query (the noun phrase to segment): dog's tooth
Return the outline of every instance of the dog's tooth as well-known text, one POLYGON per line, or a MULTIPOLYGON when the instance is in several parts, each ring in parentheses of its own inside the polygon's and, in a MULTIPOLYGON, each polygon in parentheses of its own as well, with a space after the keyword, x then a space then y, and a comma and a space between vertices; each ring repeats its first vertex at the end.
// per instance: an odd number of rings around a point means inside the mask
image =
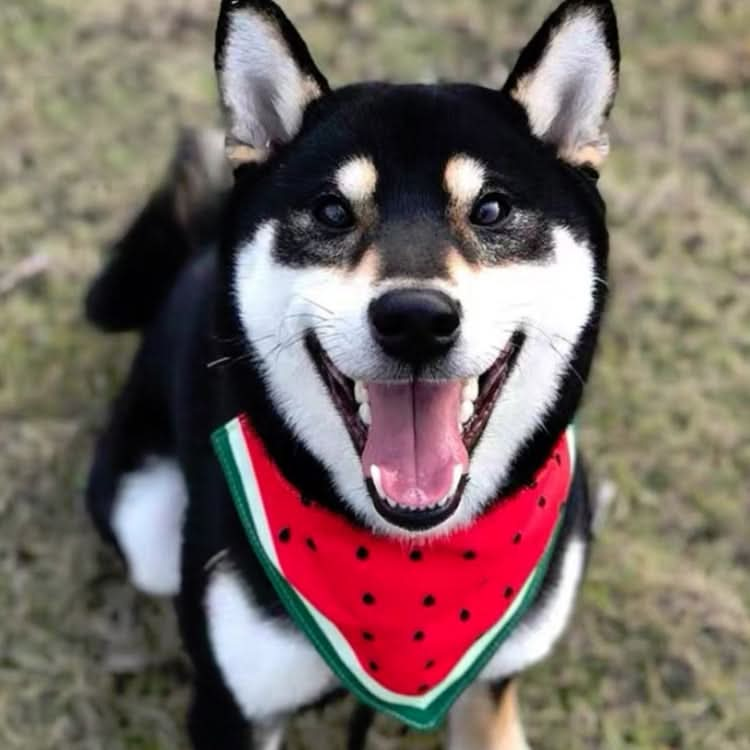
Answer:
POLYGON ((478 378, 471 378, 466 381, 463 388, 462 395, 463 401, 468 401, 475 402, 479 394, 479 385, 478 378))
POLYGON ((370 473, 372 481, 378 494, 380 498, 390 502, 384 492, 382 485, 382 480, 380 468, 376 465, 372 464, 370 468, 370 473))
POLYGON ((355 384, 354 393, 356 401, 360 404, 364 404, 369 403, 369 395, 364 381, 356 381, 355 384))
POLYGON ((454 496, 458 489, 463 473, 463 466, 460 464, 456 464, 453 470, 453 474, 451 488, 447 496, 446 497, 446 501, 454 496))
POLYGON ((371 423, 371 409, 368 403, 362 403, 359 408, 358 413, 361 420, 365 425, 369 426, 371 423))
POLYGON ((473 402, 464 400, 461 405, 460 417, 460 421, 462 425, 466 424, 471 418, 474 412, 474 406, 473 402))

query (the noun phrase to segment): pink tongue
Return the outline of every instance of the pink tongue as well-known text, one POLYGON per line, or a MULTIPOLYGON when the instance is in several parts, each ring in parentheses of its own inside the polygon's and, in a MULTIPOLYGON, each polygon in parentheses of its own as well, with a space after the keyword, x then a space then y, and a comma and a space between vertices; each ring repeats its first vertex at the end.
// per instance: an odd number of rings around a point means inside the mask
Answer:
POLYGON ((402 384, 381 384, 371 383, 367 385, 371 410, 371 424, 362 459, 365 476, 371 477, 371 466, 376 465, 380 470, 382 489, 390 500, 402 506, 418 509, 433 505, 443 500, 450 491, 453 483, 455 466, 460 465, 464 474, 468 468, 469 459, 459 428, 462 386, 459 381, 450 383, 410 382, 402 384))

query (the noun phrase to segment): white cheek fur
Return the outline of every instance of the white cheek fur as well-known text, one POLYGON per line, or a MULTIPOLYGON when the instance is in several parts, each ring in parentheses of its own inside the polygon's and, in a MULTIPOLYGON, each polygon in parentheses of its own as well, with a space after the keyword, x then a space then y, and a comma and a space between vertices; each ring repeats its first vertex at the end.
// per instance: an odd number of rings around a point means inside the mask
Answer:
POLYGON ((546 264, 520 264, 481 272, 474 275, 473 283, 459 284, 460 296, 465 307, 466 351, 486 350, 490 341, 497 347, 517 328, 525 330, 527 338, 514 370, 508 380, 472 457, 469 482, 458 514, 465 523, 490 499, 506 475, 514 458, 523 444, 529 440, 555 402, 560 387, 569 367, 574 348, 593 311, 596 280, 594 264, 590 249, 575 239, 569 230, 561 227, 554 230, 553 257, 546 264))
POLYGON ((313 326, 332 350, 354 348, 367 337, 366 306, 373 293, 367 281, 326 269, 292 269, 281 265, 272 258, 276 229, 274 222, 261 225, 252 241, 239 253, 235 278, 235 295, 246 334, 260 356, 264 378, 275 405, 287 424, 330 472, 341 495, 365 522, 385 525, 374 512, 365 486, 360 462, 346 428, 308 354, 303 339, 305 330, 313 326))
MULTIPOLYGON (((557 398, 575 345, 593 310, 596 281, 592 251, 562 226, 554 230, 552 257, 543 263, 522 263, 465 273, 451 282, 432 282, 455 296, 464 308, 463 334, 453 358, 456 367, 482 371, 488 369, 514 330, 524 329, 528 339, 471 459, 469 482, 457 513, 432 533, 446 533, 471 521, 494 494, 522 445, 530 439, 557 398)), ((277 409, 291 429, 329 471, 342 498, 369 526, 390 534, 404 534, 384 521, 374 509, 365 485, 360 461, 347 431, 305 348, 303 332, 312 327, 337 366, 349 375, 374 367, 378 356, 367 325, 367 306, 383 289, 369 278, 322 267, 292 268, 281 265, 273 257, 277 226, 269 221, 258 229, 255 236, 239 253, 235 273, 235 296, 246 334, 261 358, 263 375, 277 409)))

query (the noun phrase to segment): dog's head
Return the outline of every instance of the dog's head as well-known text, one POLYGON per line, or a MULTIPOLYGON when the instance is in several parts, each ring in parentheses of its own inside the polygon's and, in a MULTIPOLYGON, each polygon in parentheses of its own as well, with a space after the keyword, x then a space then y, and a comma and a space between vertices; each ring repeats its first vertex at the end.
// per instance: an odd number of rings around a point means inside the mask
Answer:
POLYGON ((502 490, 529 479, 577 408, 593 351, 606 290, 607 233, 595 175, 608 150, 604 128, 617 86, 619 56, 615 16, 610 0, 568 0, 552 15, 524 51, 502 91, 467 85, 393 85, 369 82, 332 91, 294 27, 274 3, 257 0, 224 0, 217 35, 217 71, 228 122, 228 154, 237 172, 225 238, 226 294, 269 401, 289 430, 327 469, 339 496, 361 520, 385 534, 442 534, 471 520, 502 490))

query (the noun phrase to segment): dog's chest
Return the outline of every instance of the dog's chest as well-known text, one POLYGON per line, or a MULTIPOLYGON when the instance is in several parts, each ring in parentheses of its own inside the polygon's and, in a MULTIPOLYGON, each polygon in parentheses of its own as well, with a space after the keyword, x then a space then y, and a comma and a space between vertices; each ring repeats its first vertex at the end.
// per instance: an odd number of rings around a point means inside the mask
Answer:
MULTIPOLYGON (((226 565, 221 565, 213 573, 206 592, 205 601, 209 637, 215 658, 226 684, 247 719, 262 720, 292 712, 319 699, 340 683, 306 637, 286 620, 268 617, 253 603, 251 593, 239 575, 226 565)), ((544 658, 561 635, 569 619, 584 566, 585 549, 582 540, 573 538, 564 553, 558 580, 548 593, 544 602, 530 613, 492 658, 480 675, 480 680, 496 681, 520 671, 544 658)))
POLYGON ((289 712, 317 700, 337 685, 337 680, 325 663, 305 637, 286 621, 269 617, 254 605, 251 594, 239 575, 223 564, 213 574, 206 590, 205 603, 208 632, 214 656, 226 684, 246 719, 261 720, 289 712))

